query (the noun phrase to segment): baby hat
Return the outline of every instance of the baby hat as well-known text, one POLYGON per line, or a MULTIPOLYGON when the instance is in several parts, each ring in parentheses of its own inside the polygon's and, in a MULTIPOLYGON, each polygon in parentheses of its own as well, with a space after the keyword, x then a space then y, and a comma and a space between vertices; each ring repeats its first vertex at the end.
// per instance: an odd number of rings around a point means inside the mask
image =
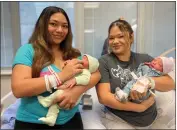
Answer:
POLYGON ((89 64, 89 71, 92 73, 96 71, 98 69, 99 63, 97 59, 87 54, 83 54, 86 56, 87 56, 89 64))
POLYGON ((167 74, 168 73, 172 71, 174 67, 174 63, 175 65, 173 58, 171 57, 167 58, 169 57, 158 57, 162 59, 163 67, 163 73, 167 74))

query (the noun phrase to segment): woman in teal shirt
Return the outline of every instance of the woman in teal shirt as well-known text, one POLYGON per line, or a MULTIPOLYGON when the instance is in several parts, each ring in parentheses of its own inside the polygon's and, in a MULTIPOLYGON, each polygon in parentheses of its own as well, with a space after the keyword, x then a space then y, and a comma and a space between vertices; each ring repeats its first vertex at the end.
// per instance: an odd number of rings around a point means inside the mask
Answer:
POLYGON ((72 128, 79 129, 83 129, 83 125, 80 114, 78 110, 78 105, 75 106, 75 104, 82 93, 83 93, 96 84, 100 80, 100 75, 97 71, 91 75, 90 83, 86 86, 76 86, 72 88, 65 89, 63 94, 56 99, 54 103, 58 103, 58 104, 61 109, 56 122, 55 126, 51 127, 38 120, 41 116, 42 117, 46 116, 48 109, 39 104, 37 97, 39 95, 46 96, 50 95, 50 91, 55 91, 55 87, 59 88, 59 86, 69 79, 82 71, 83 68, 82 61, 78 59, 81 55, 80 51, 72 47, 72 35, 70 22, 68 17, 65 11, 58 7, 51 6, 45 8, 42 12, 36 23, 34 30, 28 44, 21 46, 18 50, 15 57, 13 65, 12 80, 12 89, 13 93, 17 98, 21 98, 21 103, 18 109, 16 118, 15 127, 14 129, 52 129, 50 128, 59 129, 68 129, 72 128), (50 72, 48 68, 49 66, 53 69, 53 73, 50 72), (64 62, 70 59, 73 62, 64 62))

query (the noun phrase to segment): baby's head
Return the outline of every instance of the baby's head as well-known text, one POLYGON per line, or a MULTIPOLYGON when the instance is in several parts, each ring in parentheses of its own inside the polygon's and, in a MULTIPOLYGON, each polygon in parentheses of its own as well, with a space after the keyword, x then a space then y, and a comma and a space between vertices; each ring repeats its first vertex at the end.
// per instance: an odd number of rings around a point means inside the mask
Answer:
POLYGON ((85 54, 84 53, 83 59, 83 63, 84 61, 83 65, 85 69, 90 69, 88 70, 92 73, 96 71, 98 69, 99 63, 97 59, 89 55, 85 54))
POLYGON ((165 57, 159 57, 155 58, 152 62, 151 60, 151 67, 152 67, 157 70, 166 74, 167 73, 168 73, 173 70, 174 65, 174 61, 172 57, 169 58, 165 57))

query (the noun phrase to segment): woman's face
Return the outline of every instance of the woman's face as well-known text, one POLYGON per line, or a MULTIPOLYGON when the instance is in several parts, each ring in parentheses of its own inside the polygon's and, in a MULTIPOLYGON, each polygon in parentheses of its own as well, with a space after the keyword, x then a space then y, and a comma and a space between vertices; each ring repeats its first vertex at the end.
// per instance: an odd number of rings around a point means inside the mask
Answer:
POLYGON ((50 35, 51 39, 53 43, 51 44, 60 44, 66 37, 68 33, 68 24, 67 20, 63 14, 61 13, 57 13, 53 14, 50 18, 48 26, 48 31, 50 35))
POLYGON ((121 54, 122 55, 130 51, 130 43, 127 42, 126 37, 123 32, 120 31, 119 27, 115 26, 114 26, 110 29, 109 40, 109 45, 114 54, 119 55, 121 54))

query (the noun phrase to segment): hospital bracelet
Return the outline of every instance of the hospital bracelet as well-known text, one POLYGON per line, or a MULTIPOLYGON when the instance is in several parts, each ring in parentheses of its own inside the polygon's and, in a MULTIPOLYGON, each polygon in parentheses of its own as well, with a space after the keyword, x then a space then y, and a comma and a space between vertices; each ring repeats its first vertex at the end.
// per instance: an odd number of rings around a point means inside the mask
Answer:
POLYGON ((51 66, 48 66, 48 68, 50 72, 55 78, 55 80, 57 84, 57 86, 51 86, 55 89, 56 89, 58 85, 59 87, 62 83, 57 73, 53 70, 51 66))
POLYGON ((48 92, 52 93, 52 91, 49 84, 49 80, 48 75, 44 75, 45 83, 47 91, 50 91, 48 92))
POLYGON ((52 88, 56 89, 58 84, 56 80, 56 78, 54 74, 52 74, 48 76, 49 80, 50 83, 52 88))
POLYGON ((62 84, 62 83, 57 73, 55 72, 53 73, 56 79, 58 86, 62 84))

